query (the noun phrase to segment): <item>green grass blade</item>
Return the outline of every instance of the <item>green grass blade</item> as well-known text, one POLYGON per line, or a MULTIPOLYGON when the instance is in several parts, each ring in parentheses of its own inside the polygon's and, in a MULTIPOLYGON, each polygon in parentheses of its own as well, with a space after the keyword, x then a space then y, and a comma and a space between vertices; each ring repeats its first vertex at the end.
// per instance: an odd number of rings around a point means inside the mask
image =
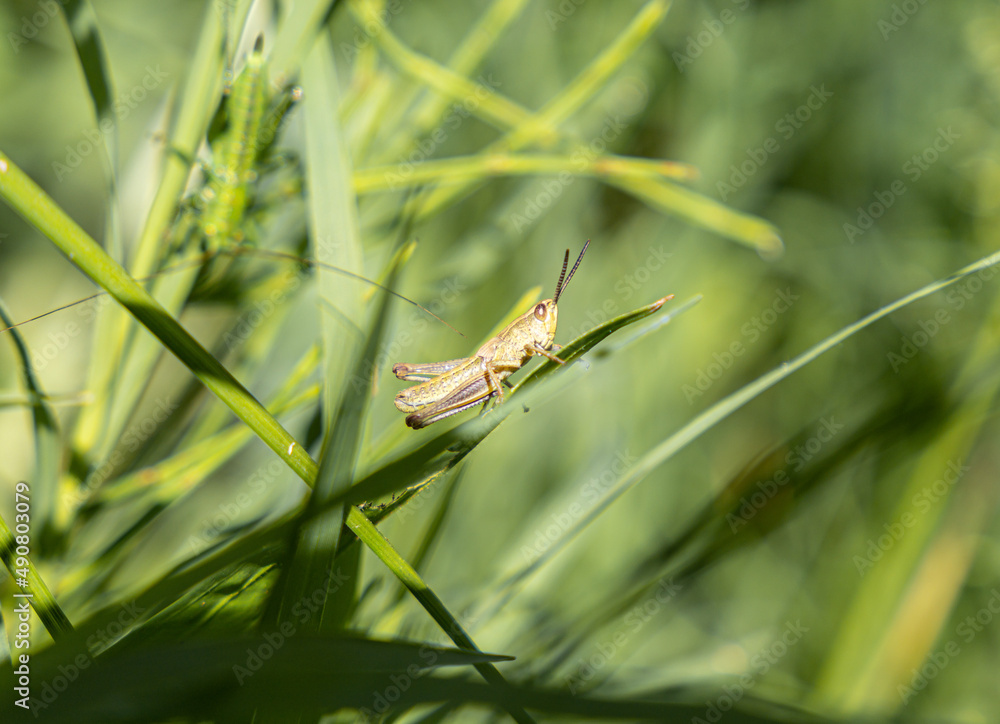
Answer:
MULTIPOLYGON (((36 712, 44 721, 103 722, 112 721, 227 720, 237 712, 247 715, 258 706, 272 716, 297 710, 309 704, 331 711, 342 707, 371 705, 371 694, 404 677, 418 682, 432 679, 431 672, 440 667, 464 667, 487 661, 509 660, 507 656, 462 651, 416 643, 353 638, 318 637, 291 627, 256 637, 223 637, 177 642, 168 639, 139 649, 124 647, 119 651, 109 651, 96 660, 83 656, 86 666, 71 669, 80 676, 48 701, 36 696, 36 712), (326 692, 319 698, 306 692, 326 692)), ((32 657, 33 682, 55 682, 67 669, 65 647, 32 657)), ((0 704, 13 710, 11 686, 3 689, 0 704)))
POLYGON ((505 588, 514 586, 539 568, 541 560, 550 561, 553 555, 589 525, 613 503, 648 474, 702 434, 775 385, 863 329, 903 307, 932 294, 971 275, 1000 263, 1000 251, 963 268, 947 277, 927 285, 871 313, 818 343, 795 358, 761 377, 708 408, 679 430, 646 453, 616 481, 588 511, 573 521, 543 558, 524 564, 508 577, 505 588))
MULTIPOLYGON (((480 88, 474 83, 408 48, 372 14, 352 5, 351 9, 361 23, 373 23, 379 45, 401 69, 453 100, 460 102, 465 98, 476 97, 480 102, 473 111, 479 118, 509 132, 504 137, 484 148, 485 154, 505 154, 533 143, 545 148, 565 140, 570 157, 589 157, 589 149, 581 141, 560 132, 558 126, 595 94, 611 75, 625 63, 663 20, 670 6, 669 1, 653 0, 644 6, 617 38, 558 95, 536 114, 495 92, 480 88)), ((713 199, 662 180, 612 177, 607 182, 637 197, 659 210, 677 215, 769 256, 782 252, 783 244, 773 225, 749 215, 732 210, 713 199)), ((431 216, 467 193, 472 185, 491 175, 487 164, 480 164, 482 173, 455 183, 446 175, 440 180, 448 182, 409 202, 406 211, 417 210, 419 219, 431 216)))
MULTIPOLYGON (((447 65, 449 70, 461 77, 470 77, 476 70, 510 24, 521 15, 528 0, 494 0, 487 10, 483 12, 451 56, 447 65)), ((412 147, 415 140, 430 132, 440 123, 448 107, 448 98, 442 94, 424 92, 418 104, 408 113, 400 114, 400 121, 389 137, 393 141, 378 151, 378 158, 396 159, 412 147)), ((402 94, 386 94, 385 104, 397 108, 408 108, 419 90, 409 88, 402 94)))
MULTIPOLYGON (((388 305, 388 295, 383 295, 381 308, 365 349, 354 331, 363 327, 364 308, 359 285, 345 284, 321 266, 319 273, 321 305, 331 307, 335 313, 320 308, 323 358, 323 446, 318 477, 305 510, 310 513, 350 485, 364 423, 364 412, 369 388, 363 384, 349 384, 356 376, 371 345, 376 344, 388 305), (340 418, 349 409, 355 420, 340 418)), ((355 195, 351 184, 352 166, 340 129, 328 127, 339 106, 339 86, 331 41, 325 35, 307 56, 303 69, 303 86, 308 98, 304 105, 306 152, 311 161, 307 167, 309 228, 318 261, 362 274, 364 269, 355 195)), ((341 614, 312 616, 307 624, 312 631, 333 631, 342 625, 355 585, 337 587, 334 602, 327 597, 332 568, 344 516, 343 511, 312 520, 305 516, 274 596, 267 618, 277 623, 287 620, 295 603, 319 590, 323 593, 322 608, 331 607, 341 614)))
MULTIPOLYGON (((198 147, 204 138, 221 94, 223 71, 223 31, 220 11, 213 5, 208 5, 203 23, 171 131, 166 143, 171 152, 165 153, 162 177, 132 255, 130 270, 136 277, 146 277, 153 271, 163 251, 168 228, 177 211, 198 147)), ((122 393, 131 389, 118 389, 111 395, 116 373, 121 369, 123 357, 128 359, 136 378, 148 379, 151 367, 160 351, 156 342, 142 335, 137 341, 132 339, 136 331, 135 322, 112 305, 101 309, 86 387, 96 396, 93 404, 84 407, 72 431, 72 445, 75 450, 93 451, 98 459, 107 453, 114 428, 112 421, 127 417, 132 408, 122 393), (128 344, 135 345, 126 352, 128 344)), ((169 297, 160 297, 168 309, 179 309, 180 297, 185 297, 195 276, 193 272, 189 280, 178 278, 161 282, 174 290, 169 297)))
MULTIPOLYGON (((18 538, 0 515, 0 558, 20 592, 14 594, 19 606, 26 601, 37 613, 43 625, 56 642, 72 634, 74 630, 69 619, 56 600, 31 561, 30 554, 33 550, 30 531, 26 534, 16 533, 18 538), (28 543, 23 543, 18 540, 22 535, 28 539, 28 543), (28 555, 22 555, 27 548, 28 555)), ((25 485, 24 500, 30 500, 30 489, 25 485)), ((21 493, 18 485, 14 493, 21 493)), ((15 523, 16 528, 22 524, 15 523)))
POLYGON ((116 262, 112 259, 46 194, 0 151, 0 197, 45 235, 94 281, 101 286, 145 326, 186 366, 302 478, 310 482, 315 479, 316 464, 294 439, 240 383, 116 262))
POLYGON ((316 35, 326 27, 326 22, 335 7, 335 0, 309 0, 305 2, 297 2, 288 6, 286 15, 281 22, 271 57, 276 83, 281 86, 295 81, 307 56, 312 50, 316 35))

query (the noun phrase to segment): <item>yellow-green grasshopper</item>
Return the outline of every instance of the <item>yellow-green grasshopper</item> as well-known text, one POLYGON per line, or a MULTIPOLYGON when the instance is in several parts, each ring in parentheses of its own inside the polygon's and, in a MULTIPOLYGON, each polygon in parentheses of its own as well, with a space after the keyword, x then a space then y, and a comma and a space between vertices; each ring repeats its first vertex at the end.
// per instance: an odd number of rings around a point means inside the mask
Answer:
POLYGON ((403 390, 395 396, 395 405, 400 411, 408 413, 405 423, 412 428, 419 429, 463 411, 482 402, 486 404, 496 396, 498 404, 503 402, 504 396, 502 386, 508 377, 527 363, 532 355, 541 355, 561 365, 565 362, 548 351, 553 348, 557 324, 557 302, 576 271, 589 245, 588 239, 568 276, 567 271, 569 252, 567 248, 553 298, 539 302, 479 348, 474 356, 434 363, 393 365, 393 373, 401 380, 423 380, 420 384, 403 390))

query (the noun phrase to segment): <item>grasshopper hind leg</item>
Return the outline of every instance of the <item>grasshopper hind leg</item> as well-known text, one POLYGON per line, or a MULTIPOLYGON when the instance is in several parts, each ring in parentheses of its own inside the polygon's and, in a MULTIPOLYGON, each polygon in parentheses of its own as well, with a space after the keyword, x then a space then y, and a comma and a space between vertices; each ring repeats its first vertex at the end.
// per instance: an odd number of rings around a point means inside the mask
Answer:
POLYGON ((408 415, 405 420, 406 424, 413 429, 419 429, 468 409, 482 402, 488 403, 495 393, 490 376, 484 374, 473 378, 444 398, 426 406, 408 415))

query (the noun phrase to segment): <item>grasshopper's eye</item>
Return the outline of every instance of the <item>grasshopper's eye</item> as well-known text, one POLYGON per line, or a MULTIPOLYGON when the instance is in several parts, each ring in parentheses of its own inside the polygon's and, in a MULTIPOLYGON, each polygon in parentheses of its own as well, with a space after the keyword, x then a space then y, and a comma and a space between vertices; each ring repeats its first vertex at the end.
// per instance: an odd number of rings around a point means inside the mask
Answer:
POLYGON ((547 312, 546 305, 539 302, 534 309, 534 316, 539 320, 544 320, 547 312))

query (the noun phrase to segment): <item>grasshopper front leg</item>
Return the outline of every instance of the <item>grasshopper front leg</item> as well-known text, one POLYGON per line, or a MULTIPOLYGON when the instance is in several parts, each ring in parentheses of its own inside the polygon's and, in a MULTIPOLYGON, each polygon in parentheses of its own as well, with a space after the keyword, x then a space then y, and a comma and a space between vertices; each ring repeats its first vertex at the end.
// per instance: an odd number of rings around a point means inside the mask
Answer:
POLYGON ((563 360, 536 344, 531 350, 532 353, 541 355, 556 363, 563 365, 567 363, 563 360))

